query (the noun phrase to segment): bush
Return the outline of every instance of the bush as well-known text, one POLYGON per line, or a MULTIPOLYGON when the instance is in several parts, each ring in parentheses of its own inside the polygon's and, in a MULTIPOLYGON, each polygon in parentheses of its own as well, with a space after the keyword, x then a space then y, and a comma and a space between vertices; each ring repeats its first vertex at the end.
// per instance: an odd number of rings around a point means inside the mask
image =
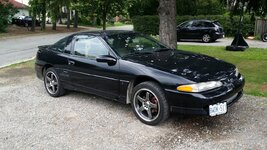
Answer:
POLYGON ((157 16, 136 16, 132 18, 132 22, 134 26, 134 30, 137 31, 147 34, 158 35, 159 29, 159 17, 157 16))
MULTIPOLYGON (((176 20, 178 25, 183 22, 188 20, 199 19, 206 19, 220 22, 224 29, 226 36, 234 36, 234 35, 237 31, 239 24, 239 16, 234 16, 232 20, 229 16, 217 15, 211 15, 203 16, 205 15, 200 15, 198 16, 177 16, 176 20)), ((147 34, 158 35, 159 31, 159 17, 157 16, 137 16, 132 19, 134 27, 134 30, 140 32, 147 34)), ((254 21, 251 21, 249 16, 245 16, 244 19, 243 25, 243 29, 242 31, 243 35, 247 35, 249 33, 254 31, 254 21)))
POLYGON ((17 11, 13 6, 13 5, 6 0, 2 0, 4 1, 0 1, 0 32, 5 32, 9 22, 10 18, 10 16, 13 16, 17 11))

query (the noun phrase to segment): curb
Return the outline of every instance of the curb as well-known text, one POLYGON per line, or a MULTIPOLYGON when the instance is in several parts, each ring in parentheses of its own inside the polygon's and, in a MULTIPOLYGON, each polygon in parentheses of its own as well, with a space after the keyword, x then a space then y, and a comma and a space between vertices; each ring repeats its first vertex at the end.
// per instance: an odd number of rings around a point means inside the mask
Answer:
POLYGON ((0 65, 0 69, 8 67, 12 65, 23 63, 31 60, 34 60, 36 57, 35 56, 29 59, 26 59, 19 61, 9 64, 1 66, 0 65))

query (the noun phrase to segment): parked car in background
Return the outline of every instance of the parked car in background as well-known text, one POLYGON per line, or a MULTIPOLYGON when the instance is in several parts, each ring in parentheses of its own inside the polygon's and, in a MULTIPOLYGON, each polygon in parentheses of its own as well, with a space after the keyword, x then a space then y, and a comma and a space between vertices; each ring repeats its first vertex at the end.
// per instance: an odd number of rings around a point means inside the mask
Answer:
POLYGON ((267 42, 267 32, 265 33, 263 33, 262 36, 262 40, 263 42, 267 42))
MULTIPOLYGON (((12 18, 12 24, 15 24, 19 26, 30 27, 32 26, 32 17, 28 16, 20 16, 16 18, 12 18)), ((38 20, 36 20, 36 26, 40 26, 41 24, 42 23, 38 20)))
POLYGON ((177 26, 177 39, 180 40, 194 40, 196 39, 206 43, 211 42, 213 42, 220 38, 224 38, 225 35, 222 27, 219 22, 215 21, 205 20, 190 20, 192 21, 188 21, 184 22, 177 26))
POLYGON ((44 86, 48 94, 53 97, 58 97, 64 95, 66 89, 71 90, 75 90, 90 93, 123 103, 132 105, 132 109, 137 118, 145 124, 155 125, 163 121, 168 118, 170 112, 177 112, 185 114, 193 114, 215 116, 227 113, 227 108, 240 99, 243 95, 244 79, 235 66, 231 64, 218 59, 203 55, 168 48, 154 39, 142 34, 131 31, 94 31, 74 34, 62 39, 53 45, 40 46, 37 53, 35 69, 38 77, 44 81, 44 86))

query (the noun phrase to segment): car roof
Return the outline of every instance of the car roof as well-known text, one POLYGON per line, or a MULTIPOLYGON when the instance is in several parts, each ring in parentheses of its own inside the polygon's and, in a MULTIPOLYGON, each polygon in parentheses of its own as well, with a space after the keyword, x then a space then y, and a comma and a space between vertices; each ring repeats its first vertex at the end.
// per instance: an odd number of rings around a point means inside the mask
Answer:
POLYGON ((99 36, 103 36, 116 35, 123 34, 138 33, 134 31, 124 30, 102 30, 100 31, 91 31, 81 32, 73 34, 74 36, 77 35, 90 35, 99 36))
POLYGON ((205 19, 195 19, 190 21, 201 21, 213 23, 214 21, 209 20, 205 19))

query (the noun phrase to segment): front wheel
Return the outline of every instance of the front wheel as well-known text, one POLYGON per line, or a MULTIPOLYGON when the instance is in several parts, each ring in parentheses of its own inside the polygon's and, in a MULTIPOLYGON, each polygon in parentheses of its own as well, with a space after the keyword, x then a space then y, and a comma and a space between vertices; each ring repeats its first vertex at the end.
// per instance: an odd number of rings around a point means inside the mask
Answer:
POLYGON ((157 83, 148 81, 150 82, 144 82, 139 84, 133 89, 132 104, 132 108, 137 118, 142 122, 149 125, 156 125, 164 121, 168 118, 169 114, 169 106, 164 93, 162 89, 157 83))
POLYGON ((267 42, 267 33, 264 33, 262 36, 262 40, 263 42, 267 42))
POLYGON ((208 43, 212 41, 211 36, 209 34, 205 34, 202 36, 202 40, 204 43, 208 43))

